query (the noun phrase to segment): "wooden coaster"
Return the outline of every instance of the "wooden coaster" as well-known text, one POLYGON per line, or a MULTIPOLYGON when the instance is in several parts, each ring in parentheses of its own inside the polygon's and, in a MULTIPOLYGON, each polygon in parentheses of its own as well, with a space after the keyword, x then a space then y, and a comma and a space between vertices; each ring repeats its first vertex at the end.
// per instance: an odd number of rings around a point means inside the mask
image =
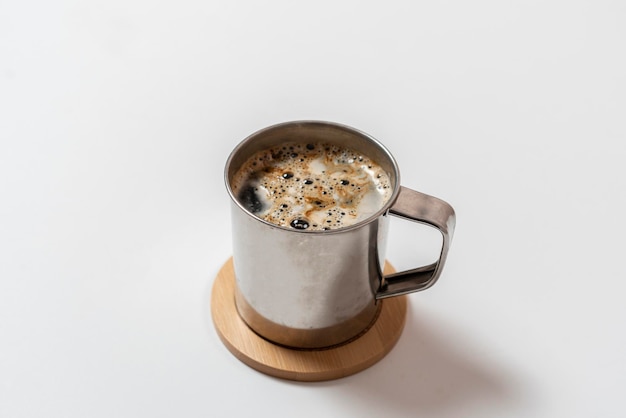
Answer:
MULTIPOLYGON (((341 378, 361 371, 371 366, 383 358, 393 347, 401 335, 405 322, 407 307, 406 296, 393 297, 379 302, 383 304, 379 315, 372 326, 359 337, 341 345, 320 349, 293 349, 274 344, 262 338, 250 329, 240 317, 236 309, 234 298, 235 280, 233 266, 231 257, 218 272, 212 289, 211 304, 212 318, 219 337, 231 353, 245 364, 263 373, 280 378, 299 381, 320 381, 341 378)), ((395 271, 387 262, 385 268, 386 275, 395 271)))

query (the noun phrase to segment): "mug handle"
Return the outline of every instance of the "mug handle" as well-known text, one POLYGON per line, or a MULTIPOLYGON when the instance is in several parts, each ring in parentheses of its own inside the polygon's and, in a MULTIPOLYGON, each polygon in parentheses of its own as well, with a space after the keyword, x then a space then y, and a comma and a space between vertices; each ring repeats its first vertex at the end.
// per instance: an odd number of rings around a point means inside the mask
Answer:
POLYGON ((389 210, 389 214, 408 220, 426 224, 439 230, 444 238, 439 258, 435 263, 417 268, 383 276, 380 288, 376 295, 376 299, 382 299, 427 289, 433 285, 439 277, 444 266, 456 223, 456 216, 453 208, 447 203, 437 198, 401 186, 398 197, 389 210))

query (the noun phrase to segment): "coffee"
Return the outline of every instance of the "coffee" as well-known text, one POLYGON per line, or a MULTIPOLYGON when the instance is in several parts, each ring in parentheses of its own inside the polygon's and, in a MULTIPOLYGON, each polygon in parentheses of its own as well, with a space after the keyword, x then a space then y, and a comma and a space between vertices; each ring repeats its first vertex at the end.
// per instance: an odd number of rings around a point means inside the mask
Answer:
POLYGON ((240 203, 249 211, 260 218, 277 225, 296 229, 313 231, 335 229, 352 225, 378 212, 390 198, 392 191, 389 175, 377 163, 361 153, 346 147, 318 142, 306 143, 293 142, 279 145, 256 153, 243 164, 234 177, 231 186, 240 203))

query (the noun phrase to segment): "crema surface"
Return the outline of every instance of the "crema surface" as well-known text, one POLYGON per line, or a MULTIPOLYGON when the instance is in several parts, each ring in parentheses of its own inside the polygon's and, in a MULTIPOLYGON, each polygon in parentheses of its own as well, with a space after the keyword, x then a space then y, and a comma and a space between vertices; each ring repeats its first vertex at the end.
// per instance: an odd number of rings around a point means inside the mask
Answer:
POLYGON ((247 160, 237 172, 231 185, 234 193, 245 208, 257 216, 276 225, 303 230, 330 230, 348 226, 367 218, 380 210, 393 194, 388 174, 375 162, 365 155, 349 148, 323 143, 286 143, 269 149, 260 151, 247 160))

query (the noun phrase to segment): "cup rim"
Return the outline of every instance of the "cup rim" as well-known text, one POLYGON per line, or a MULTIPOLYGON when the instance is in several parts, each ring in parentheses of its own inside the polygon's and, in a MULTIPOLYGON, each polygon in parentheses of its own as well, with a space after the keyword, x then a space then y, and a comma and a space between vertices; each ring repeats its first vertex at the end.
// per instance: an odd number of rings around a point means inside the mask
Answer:
POLYGON ((399 168, 397 162, 391 153, 382 143, 372 136, 360 130, 344 124, 334 122, 319 120, 295 120, 274 124, 258 130, 249 135, 240 142, 231 152, 226 162, 224 172, 224 178, 227 191, 232 201, 240 209, 246 214, 256 220, 270 227, 294 233, 304 234, 323 235, 336 234, 358 229, 376 220, 381 216, 385 215, 396 200, 400 192, 401 186, 399 168), (392 194, 388 200, 378 211, 366 218, 354 224, 334 229, 324 230, 301 230, 278 225, 263 219, 253 214, 241 204, 235 195, 231 187, 229 179, 229 170, 234 159, 238 152, 257 137, 265 132, 293 125, 322 125, 329 126, 345 130, 353 133, 365 139, 380 149, 391 164, 395 179, 392 194))

